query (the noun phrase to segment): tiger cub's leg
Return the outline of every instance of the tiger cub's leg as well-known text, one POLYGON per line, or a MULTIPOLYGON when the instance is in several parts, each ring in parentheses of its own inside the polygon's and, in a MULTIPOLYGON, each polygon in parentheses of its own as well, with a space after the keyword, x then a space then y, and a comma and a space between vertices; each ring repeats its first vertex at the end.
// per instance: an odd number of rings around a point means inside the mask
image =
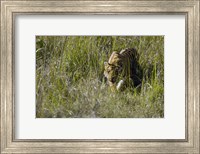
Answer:
POLYGON ((124 80, 120 80, 116 87, 117 91, 119 91, 123 90, 123 89, 125 85, 125 84, 124 80))

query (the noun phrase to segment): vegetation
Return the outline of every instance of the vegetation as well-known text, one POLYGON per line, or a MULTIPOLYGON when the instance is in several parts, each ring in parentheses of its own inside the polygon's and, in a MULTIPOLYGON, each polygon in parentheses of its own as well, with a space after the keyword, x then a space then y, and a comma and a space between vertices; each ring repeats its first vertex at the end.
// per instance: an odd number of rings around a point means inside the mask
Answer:
POLYGON ((164 36, 37 36, 36 39, 36 118, 52 118, 50 117, 60 118, 69 117, 74 118, 78 117, 103 118, 157 118, 164 117, 164 36), (137 49, 140 57, 138 61, 143 71, 143 79, 142 83, 139 87, 129 88, 122 92, 112 92, 107 84, 103 74, 104 70, 104 61, 108 61, 112 51, 120 51, 126 48, 133 48, 137 49))

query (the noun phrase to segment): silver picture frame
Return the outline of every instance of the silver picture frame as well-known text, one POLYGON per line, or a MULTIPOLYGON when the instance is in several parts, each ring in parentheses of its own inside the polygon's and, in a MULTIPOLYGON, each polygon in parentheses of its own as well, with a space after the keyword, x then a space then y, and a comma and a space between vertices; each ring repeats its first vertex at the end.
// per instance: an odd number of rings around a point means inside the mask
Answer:
POLYGON ((189 1, 170 0, 154 1, 150 0, 144 1, 127 0, 119 1, 108 1, 104 0, 96 1, 84 1, 86 0, 72 1, 67 0, 59 1, 51 1, 45 0, 41 1, 25 0, 12 1, 8 0, 1 0, 1 53, 0 58, 1 84, 1 119, 0 123, 1 127, 1 153, 181 153, 196 154, 200 153, 200 123, 200 103, 199 99, 200 93, 199 89, 200 85, 200 75, 200 60, 199 62, 200 55, 199 51, 200 47, 199 39, 200 13, 199 0, 189 1), (15 71, 14 62, 15 52, 14 35, 15 17, 19 14, 27 15, 28 14, 84 14, 88 15, 93 14, 116 14, 159 15, 169 15, 180 14, 185 16, 186 21, 185 25, 186 29, 186 62, 185 66, 186 78, 186 89, 185 93, 186 99, 186 124, 185 128, 186 132, 186 138, 178 140, 170 139, 148 140, 150 139, 134 140, 123 139, 111 140, 104 139, 98 140, 90 140, 86 139, 76 140, 72 139, 64 140, 46 140, 42 139, 32 140, 33 139, 23 140, 15 139, 15 80, 14 75, 15 71))

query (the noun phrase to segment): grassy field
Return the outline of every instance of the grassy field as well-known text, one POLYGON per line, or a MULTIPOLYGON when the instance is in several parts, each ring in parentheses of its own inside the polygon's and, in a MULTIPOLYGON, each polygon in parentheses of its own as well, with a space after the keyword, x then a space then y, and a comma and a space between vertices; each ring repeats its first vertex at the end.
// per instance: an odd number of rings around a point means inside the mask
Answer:
POLYGON ((164 36, 83 36, 37 36, 36 39, 36 117, 39 118, 118 118, 160 118, 164 117, 164 36), (122 92, 111 92, 107 84, 103 74, 104 70, 104 62, 108 60, 113 50, 119 52, 126 48, 133 48, 137 49, 140 56, 138 60, 143 72, 143 80, 141 86, 134 88, 128 88, 122 92))

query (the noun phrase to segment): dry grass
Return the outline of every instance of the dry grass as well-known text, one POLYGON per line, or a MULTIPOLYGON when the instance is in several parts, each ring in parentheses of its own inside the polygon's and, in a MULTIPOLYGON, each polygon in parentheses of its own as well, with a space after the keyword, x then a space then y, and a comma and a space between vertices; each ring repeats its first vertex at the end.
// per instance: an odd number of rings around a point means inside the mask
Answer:
POLYGON ((58 37, 54 36, 36 36, 36 86, 36 118, 69 117, 73 118, 78 117, 114 118, 139 118, 164 117, 164 36, 132 36, 127 37, 123 36, 75 36, 77 37, 69 36, 70 37, 62 36, 58 37), (125 48, 132 48, 132 47, 136 48, 140 56, 139 63, 143 71, 143 82, 139 88, 128 88, 122 92, 111 92, 105 81, 103 74, 104 68, 104 61, 107 61, 113 50, 119 51, 125 48))

